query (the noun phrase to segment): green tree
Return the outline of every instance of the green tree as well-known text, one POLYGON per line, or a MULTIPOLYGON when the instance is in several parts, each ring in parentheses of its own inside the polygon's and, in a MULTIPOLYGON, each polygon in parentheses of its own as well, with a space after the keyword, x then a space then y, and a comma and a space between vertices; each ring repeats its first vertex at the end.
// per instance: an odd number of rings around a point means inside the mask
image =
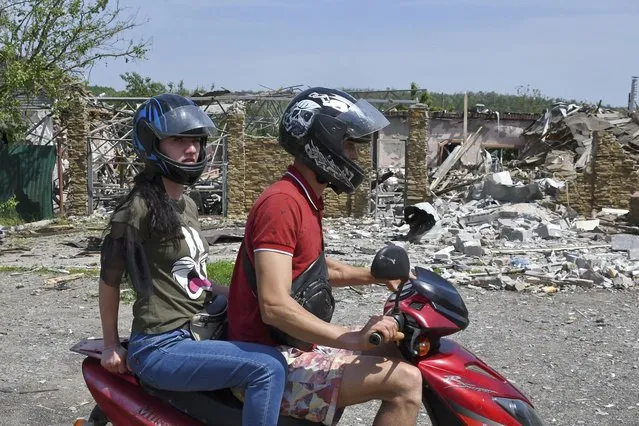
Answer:
POLYGON ((0 0, 0 127, 13 136, 13 140, 19 139, 24 127, 21 117, 19 97, 31 98, 43 95, 52 100, 56 109, 63 109, 66 97, 65 89, 69 83, 82 78, 84 73, 98 62, 116 58, 127 60, 144 57, 148 48, 148 41, 133 41, 122 36, 126 31, 139 25, 132 17, 122 17, 123 11, 118 4, 105 0, 0 0))
POLYGON ((191 95, 191 91, 185 88, 183 80, 179 80, 181 81, 176 85, 172 82, 167 83, 167 87, 169 92, 172 93, 187 97, 191 95))
POLYGON ((435 105, 434 97, 426 90, 420 89, 418 84, 415 82, 411 82, 410 87, 410 99, 417 101, 428 106, 431 111, 440 109, 435 105))
POLYGON ((127 72, 120 75, 121 79, 125 82, 125 89, 123 94, 124 96, 139 97, 149 97, 168 92, 169 91, 163 83, 151 80, 151 77, 144 77, 135 72, 127 72))
POLYGON ((91 92, 93 95, 98 96, 104 93, 104 96, 110 97, 114 97, 121 96, 121 93, 117 90, 109 86, 91 85, 92 86, 88 86, 88 88, 91 92))
POLYGON ((417 100, 418 96, 419 85, 415 82, 411 82, 410 85, 410 98, 413 100, 417 100))

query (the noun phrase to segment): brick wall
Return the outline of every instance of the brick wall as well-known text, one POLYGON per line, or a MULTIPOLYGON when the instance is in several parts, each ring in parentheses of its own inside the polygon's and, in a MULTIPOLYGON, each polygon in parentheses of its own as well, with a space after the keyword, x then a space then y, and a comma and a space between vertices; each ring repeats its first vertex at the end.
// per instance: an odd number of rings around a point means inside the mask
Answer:
POLYGON ((426 104, 414 104, 409 109, 409 136, 406 145, 406 163, 405 174, 406 182, 405 205, 412 205, 429 199, 431 194, 428 185, 428 169, 427 165, 428 145, 428 116, 426 104))
MULTIPOLYGON (((287 166, 293 162, 293 157, 284 151, 274 138, 249 136, 243 133, 245 115, 239 113, 228 115, 227 121, 228 171, 227 175, 228 201, 228 216, 235 217, 245 217, 259 195, 266 187, 280 178, 286 170, 287 166)), ((370 187, 366 178, 354 194, 337 196, 332 190, 325 191, 325 215, 330 217, 351 216, 357 217, 368 213, 368 191, 370 187)), ((372 175, 372 159, 370 146, 360 146, 358 162, 365 171, 367 177, 372 175)))
POLYGON ((88 214, 88 165, 87 160, 88 114, 86 106, 86 100, 82 97, 78 96, 73 98, 70 102, 69 108, 61 114, 61 119, 63 124, 67 129, 67 157, 69 162, 69 166, 66 172, 69 179, 67 213, 71 215, 83 216, 88 214))
POLYGON ((584 172, 577 175, 576 179, 567 183, 567 187, 561 192, 558 198, 561 203, 569 205, 581 214, 588 217, 605 207, 629 209, 630 195, 639 189, 639 170, 635 161, 628 157, 612 132, 606 131, 594 132, 592 157, 584 172))

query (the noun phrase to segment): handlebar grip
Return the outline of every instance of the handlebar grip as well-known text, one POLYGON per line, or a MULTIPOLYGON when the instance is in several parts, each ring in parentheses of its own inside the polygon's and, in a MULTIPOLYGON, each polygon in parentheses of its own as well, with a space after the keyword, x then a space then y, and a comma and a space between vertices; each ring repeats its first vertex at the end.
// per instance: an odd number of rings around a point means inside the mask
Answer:
POLYGON ((383 339, 382 335, 376 331, 369 336, 369 343, 370 343, 375 346, 379 346, 382 343, 383 339))

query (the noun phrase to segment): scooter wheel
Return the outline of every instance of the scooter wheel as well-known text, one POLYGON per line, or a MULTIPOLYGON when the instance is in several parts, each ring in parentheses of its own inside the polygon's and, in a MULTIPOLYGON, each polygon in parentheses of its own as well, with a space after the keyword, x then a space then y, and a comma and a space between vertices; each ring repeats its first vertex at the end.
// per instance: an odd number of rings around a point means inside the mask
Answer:
POLYGON ((110 422, 106 415, 98 405, 95 406, 89 416, 88 424, 92 426, 105 426, 110 422))

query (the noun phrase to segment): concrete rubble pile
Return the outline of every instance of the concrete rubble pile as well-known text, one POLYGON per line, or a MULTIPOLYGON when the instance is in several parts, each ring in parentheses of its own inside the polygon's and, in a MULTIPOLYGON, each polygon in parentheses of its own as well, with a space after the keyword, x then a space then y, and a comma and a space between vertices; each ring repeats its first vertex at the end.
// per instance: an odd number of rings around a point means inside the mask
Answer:
POLYGON ((545 171, 556 176, 569 177, 577 171, 583 170, 587 165, 592 153, 593 132, 607 130, 611 131, 630 157, 639 161, 639 115, 589 106, 558 104, 546 111, 544 115, 523 132, 525 144, 519 155, 519 165, 539 165, 545 171))
POLYGON ((481 288, 552 293, 561 289, 588 288, 629 289, 639 282, 639 235, 615 234, 619 230, 606 226, 627 214, 627 209, 603 209, 595 219, 584 219, 570 209, 554 202, 553 195, 562 183, 552 179, 534 179, 527 183, 513 180, 509 172, 492 173, 466 191, 451 192, 429 203, 425 202, 405 207, 403 217, 396 215, 392 226, 380 218, 350 219, 327 219, 324 226, 328 252, 357 264, 369 264, 374 253, 385 243, 392 242, 402 245, 407 249, 414 264, 431 268, 456 284, 475 286, 481 288))

